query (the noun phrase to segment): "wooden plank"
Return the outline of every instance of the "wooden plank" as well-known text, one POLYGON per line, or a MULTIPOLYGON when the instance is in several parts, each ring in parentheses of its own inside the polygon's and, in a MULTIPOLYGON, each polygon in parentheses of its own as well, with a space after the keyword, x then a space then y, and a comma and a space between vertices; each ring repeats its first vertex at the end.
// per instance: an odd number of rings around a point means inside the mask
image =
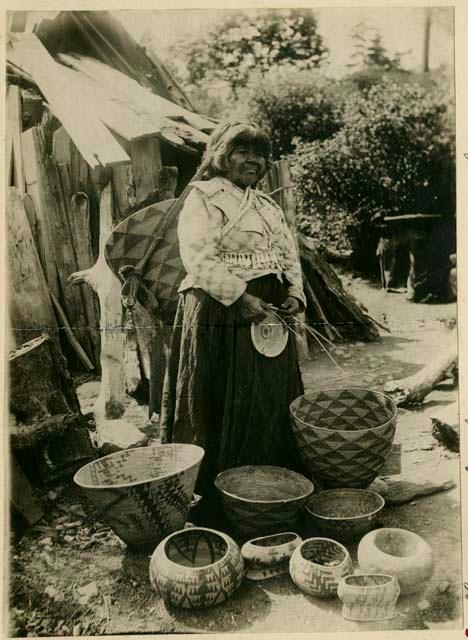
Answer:
POLYGON ((9 42, 7 48, 7 58, 31 75, 46 98, 51 110, 64 126, 87 162, 92 168, 99 165, 108 166, 127 163, 131 160, 111 134, 81 98, 78 90, 70 83, 67 75, 63 73, 62 65, 56 63, 39 40, 33 33, 20 36, 16 35, 9 42))
POLYGON ((25 195, 25 179, 23 167, 23 157, 21 145, 22 120, 21 101, 21 96, 19 87, 15 85, 10 85, 7 90, 7 117, 6 126, 7 148, 7 157, 11 157, 8 175, 10 179, 9 186, 13 185, 17 187, 21 196, 25 195))
POLYGON ((43 98, 30 90, 24 89, 21 91, 22 103, 22 120, 23 130, 37 125, 41 123, 43 112, 43 98))
POLYGON ((56 311, 69 342, 75 352, 87 371, 91 371, 94 369, 94 365, 85 352, 76 336, 60 303, 51 291, 49 291, 50 296, 56 311))
POLYGON ((152 138, 146 140, 136 141, 131 143, 131 155, 137 202, 141 202, 145 200, 158 188, 159 180, 159 175, 162 165, 159 142, 156 138, 152 138))
POLYGON ((9 308, 12 331, 15 337, 15 344, 19 345, 46 332, 58 340, 58 326, 48 294, 46 282, 24 208, 21 197, 16 188, 8 187, 6 195, 6 212, 8 241, 9 287, 9 308))
MULTIPOLYGON (((68 166, 64 163, 59 163, 57 167, 60 179, 61 187, 69 223, 72 243, 74 248, 78 270, 89 269, 95 262, 92 248, 89 213, 89 200, 85 193, 79 192, 72 195, 68 166)), ((86 287, 80 287, 80 293, 82 298, 89 340, 92 344, 93 362, 98 365, 100 354, 99 323, 99 308, 97 299, 93 292, 86 287)))
POLYGON ((126 397, 125 389, 124 352, 124 336, 121 326, 121 286, 119 281, 107 265, 104 254, 106 242, 112 231, 114 214, 112 183, 108 183, 101 191, 100 198, 100 225, 99 256, 97 261, 91 269, 78 272, 72 275, 72 282, 76 284, 84 283, 92 287, 99 297, 100 308, 101 340, 101 379, 100 392, 95 404, 94 411, 97 428, 105 421, 119 418, 124 414, 126 397))
POLYGON ((202 132, 202 129, 212 130, 214 124, 205 118, 153 93, 140 85, 137 81, 98 60, 88 57, 65 54, 60 54, 59 59, 81 72, 96 82, 117 99, 137 113, 144 113, 148 116, 159 117, 163 116, 170 119, 186 123, 179 128, 184 129, 197 141, 205 144, 208 139, 208 135, 202 132))
POLYGON ((68 219, 66 207, 63 197, 57 168, 52 158, 47 154, 43 132, 41 127, 35 127, 30 130, 33 142, 32 147, 35 156, 39 199, 39 208, 36 212, 47 237, 47 263, 52 262, 56 270, 58 282, 57 288, 50 287, 52 292, 63 308, 68 320, 83 348, 89 357, 93 350, 93 346, 89 335, 87 319, 84 310, 84 302, 80 290, 70 286, 68 279, 70 275, 78 270, 73 238, 68 219))
POLYGON ((47 212, 44 208, 39 186, 38 169, 38 161, 36 145, 37 132, 36 128, 31 128, 22 134, 22 143, 27 192, 31 199, 34 208, 36 219, 36 223, 35 234, 38 242, 37 247, 47 283, 57 297, 59 294, 58 275, 53 252, 53 248, 50 236, 47 216, 47 212))
POLYGON ((32 487, 21 468, 17 462, 14 456, 10 456, 10 470, 11 484, 10 499, 12 504, 30 526, 34 525, 43 517, 44 513, 40 503, 34 494, 32 487))

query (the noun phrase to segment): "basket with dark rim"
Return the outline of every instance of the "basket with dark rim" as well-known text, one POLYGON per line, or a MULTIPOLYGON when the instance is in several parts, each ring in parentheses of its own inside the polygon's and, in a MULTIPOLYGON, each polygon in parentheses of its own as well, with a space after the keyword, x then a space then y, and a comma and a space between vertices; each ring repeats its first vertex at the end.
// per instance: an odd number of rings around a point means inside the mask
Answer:
POLYGON ((293 401, 290 406, 294 433, 302 460, 309 473, 328 488, 364 488, 370 485, 382 468, 390 452, 395 434, 397 415, 397 408, 392 399, 378 392, 360 388, 349 389, 328 389, 301 396, 293 401))
POLYGON ((385 504, 385 500, 376 492, 358 489, 336 489, 321 492, 311 497, 306 508, 307 524, 315 529, 314 534, 317 532, 326 537, 342 541, 346 541, 364 535, 376 526, 377 519, 385 504))
POLYGON ((314 490, 314 484, 302 475, 284 468, 264 465, 233 468, 220 473, 216 478, 215 485, 221 495, 225 514, 234 529, 238 532, 246 536, 274 533, 283 530, 287 527, 295 527, 300 514, 314 490))
POLYGON ((103 457, 84 466, 74 475, 74 481, 97 508, 95 517, 108 524, 123 541, 132 546, 154 547, 163 538, 173 531, 184 527, 187 517, 199 468, 205 451, 198 446, 187 444, 168 444, 156 446, 128 449, 103 457))

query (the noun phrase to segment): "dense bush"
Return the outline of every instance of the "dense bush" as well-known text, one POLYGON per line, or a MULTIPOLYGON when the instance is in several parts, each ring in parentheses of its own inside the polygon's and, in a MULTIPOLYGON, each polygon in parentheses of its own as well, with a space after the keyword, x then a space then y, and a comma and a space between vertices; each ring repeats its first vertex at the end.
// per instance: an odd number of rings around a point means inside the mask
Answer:
POLYGON ((272 69, 264 75, 257 74, 251 78, 246 88, 238 94, 238 100, 236 104, 236 114, 258 123, 270 132, 275 159, 294 150, 294 138, 299 137, 303 141, 325 140, 337 132, 342 125, 341 102, 337 83, 311 71, 299 70, 295 67, 283 65, 272 69))
POLYGON ((361 250, 373 236, 375 216, 415 213, 453 214, 455 206, 454 181, 454 143, 453 128, 445 97, 436 91, 425 89, 417 82, 400 84, 385 80, 372 87, 365 94, 353 93, 346 97, 343 114, 343 125, 333 137, 311 143, 300 141, 291 157, 292 171, 296 185, 300 216, 303 222, 310 216, 325 221, 337 211, 346 211, 353 217, 349 232, 351 241, 360 240, 361 250))

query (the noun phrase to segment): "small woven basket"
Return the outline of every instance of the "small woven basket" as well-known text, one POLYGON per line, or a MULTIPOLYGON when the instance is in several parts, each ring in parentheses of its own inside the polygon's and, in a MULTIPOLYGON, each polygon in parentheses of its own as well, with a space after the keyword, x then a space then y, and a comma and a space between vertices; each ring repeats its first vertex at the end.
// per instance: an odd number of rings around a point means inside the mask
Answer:
POLYGON ((327 598, 336 596, 339 581, 343 577, 352 573, 352 561, 346 548, 341 544, 333 540, 325 538, 309 538, 296 548, 291 557, 290 564, 290 575, 295 584, 305 593, 318 597, 327 598))
POLYGON ((357 489, 336 489, 324 491, 312 496, 308 503, 306 510, 307 525, 314 529, 314 535, 318 534, 343 542, 364 535, 375 527, 377 519, 385 504, 385 500, 378 494, 372 491, 357 489))
POLYGON ((295 527, 300 514, 314 490, 314 484, 302 475, 284 468, 264 465, 265 466, 246 466, 230 469, 219 474, 215 481, 215 485, 221 495, 225 514, 234 529, 243 535, 248 536, 276 533, 283 530, 287 527, 295 527))
POLYGON ((130 545, 154 547, 160 540, 173 531, 184 527, 187 517, 199 468, 204 454, 203 449, 194 445, 184 444, 168 444, 158 446, 129 449, 103 457, 84 466, 74 475, 74 481, 97 508, 96 518, 107 523, 122 540, 130 545))
POLYGON ((364 488, 370 485, 382 468, 391 449, 395 433, 397 414, 397 408, 392 399, 380 393, 370 390, 358 388, 324 390, 301 396, 292 402, 290 410, 293 421, 293 429, 303 463, 312 477, 316 477, 328 488, 364 488))

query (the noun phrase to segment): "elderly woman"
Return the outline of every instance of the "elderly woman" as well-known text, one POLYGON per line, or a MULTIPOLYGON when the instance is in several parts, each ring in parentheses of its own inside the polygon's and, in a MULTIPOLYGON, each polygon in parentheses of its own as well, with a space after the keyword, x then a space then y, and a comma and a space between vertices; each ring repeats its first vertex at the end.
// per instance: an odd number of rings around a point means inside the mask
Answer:
POLYGON ((180 215, 178 230, 181 258, 188 274, 180 286, 181 294, 164 388, 161 422, 163 442, 181 442, 197 444, 205 449, 205 457, 200 471, 198 489, 203 494, 210 493, 213 481, 218 471, 246 464, 265 464, 296 467, 296 456, 289 415, 289 403, 303 392, 294 339, 291 335, 284 351, 276 357, 266 357, 256 350, 251 339, 251 322, 260 323, 271 305, 275 305, 286 321, 305 307, 300 266, 293 239, 281 208, 267 195, 255 188, 270 166, 270 142, 267 135, 253 124, 236 123, 220 125, 213 133, 208 143, 204 160, 207 165, 206 180, 194 182, 180 215))

